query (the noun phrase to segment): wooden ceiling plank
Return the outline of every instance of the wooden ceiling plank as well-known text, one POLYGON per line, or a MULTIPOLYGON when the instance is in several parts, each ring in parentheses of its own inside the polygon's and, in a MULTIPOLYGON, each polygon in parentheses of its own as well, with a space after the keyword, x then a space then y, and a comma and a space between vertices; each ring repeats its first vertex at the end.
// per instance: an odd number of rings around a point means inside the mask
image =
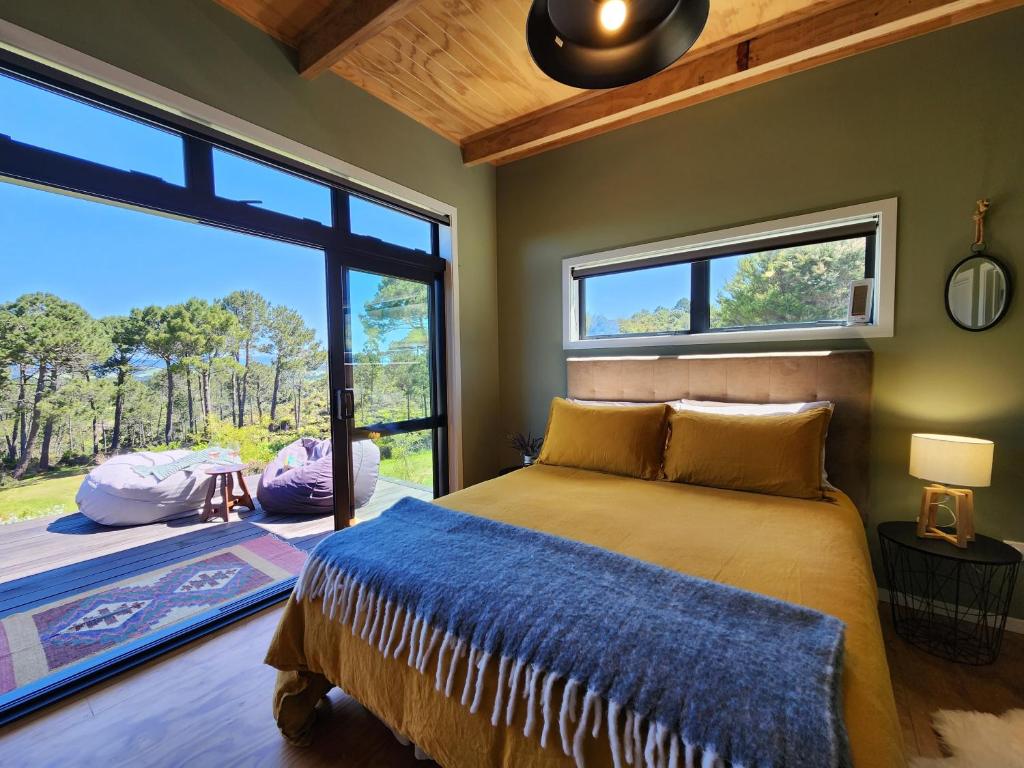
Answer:
POLYGON ((486 50, 499 59, 504 67, 510 72, 517 74, 526 83, 531 83, 531 78, 523 76, 529 72, 518 53, 506 45, 504 40, 493 34, 486 23, 478 0, 463 0, 456 3, 443 3, 443 7, 438 15, 434 17, 436 21, 452 31, 453 35, 475 50, 486 50))
POLYGON ((485 126, 492 123, 495 115, 483 115, 458 92, 460 85, 456 82, 443 82, 417 65, 402 48, 400 42, 388 36, 380 35, 360 47, 356 53, 365 59, 373 62, 393 79, 404 84, 410 89, 414 89, 436 107, 444 104, 444 110, 453 113, 465 122, 485 126))
POLYGON ((449 105, 443 110, 436 109, 442 98, 436 91, 430 90, 420 81, 410 82, 403 78, 400 71, 391 63, 378 57, 369 58, 362 48, 348 55, 344 61, 360 68, 367 68, 375 73, 379 79, 388 84, 389 90, 385 95, 375 94, 390 104, 402 104, 402 111, 412 114, 411 110, 406 108, 406 102, 408 98, 408 106, 422 112, 435 112, 435 121, 446 126, 445 136, 457 136, 481 130, 488 125, 484 121, 454 105, 449 105))
POLYGON ((555 81, 541 71, 533 60, 526 42, 526 23, 529 9, 513 9, 506 3, 485 4, 486 12, 481 11, 481 15, 490 32, 505 42, 506 48, 512 52, 516 59, 527 71, 534 82, 541 82, 546 86, 545 90, 561 99, 568 98, 586 91, 555 81))
POLYGON ((596 93, 559 108, 548 110, 533 119, 521 118, 497 129, 488 130, 462 141, 463 160, 470 165, 486 162, 505 163, 631 124, 797 72, 924 33, 1023 5, 1024 0, 857 0, 754 37, 731 49, 713 51, 684 60, 681 64, 635 84, 610 91, 596 93))
POLYGON ((531 103, 536 100, 536 92, 524 78, 509 63, 501 63, 500 52, 496 54, 491 46, 471 46, 470 33, 450 18, 442 25, 430 15, 423 13, 422 8, 418 8, 404 19, 417 28, 471 71, 485 76, 494 86, 511 93, 512 97, 516 99, 516 112, 522 112, 522 105, 531 103))
POLYGON ((331 71, 349 81, 361 89, 386 103, 392 104, 401 99, 403 106, 402 113, 411 119, 449 140, 458 143, 458 137, 465 129, 464 124, 454 128, 448 119, 440 120, 433 110, 428 110, 422 103, 418 94, 408 94, 404 88, 399 87, 385 75, 376 71, 372 66, 361 63, 354 64, 346 60, 334 66, 331 71))
POLYGON ((524 7, 515 0, 511 0, 511 2, 499 3, 493 3, 494 16, 503 20, 508 30, 517 38, 525 36, 526 25, 529 12, 529 6, 524 7))
POLYGON ((519 70, 528 73, 534 81, 538 73, 543 75, 533 62, 526 41, 526 17, 524 16, 521 28, 517 29, 511 25, 506 15, 502 13, 498 3, 491 4, 483 0, 467 0, 466 4, 473 8, 473 13, 478 17, 480 25, 489 35, 491 44, 498 43, 508 54, 519 70))
POLYGON ((406 18, 389 28, 389 32, 380 36, 392 34, 412 65, 410 72, 417 76, 419 70, 455 92, 475 110, 485 115, 492 124, 510 119, 519 113, 518 107, 508 99, 506 94, 495 88, 483 73, 472 70, 450 53, 447 47, 438 43, 406 18))
POLYGON ((375 36, 408 12, 420 0, 337 0, 323 11, 302 35, 298 44, 299 71, 303 77, 313 78, 326 71, 360 45, 375 36))
POLYGON ((257 28, 292 47, 297 43, 297 33, 296 29, 290 29, 284 16, 275 8, 262 0, 215 0, 218 4, 239 16, 257 28))
POLYGON ((359 48, 359 53, 378 62, 396 77, 415 83, 446 104, 450 104, 452 99, 456 100, 461 108, 468 90, 467 84, 456 81, 452 78, 440 78, 417 60, 418 51, 392 27, 359 48))
POLYGON ((485 46, 489 45, 503 52, 510 64, 525 80, 544 103, 549 104, 582 92, 581 91, 553 80, 542 73, 529 54, 525 38, 525 16, 522 29, 514 30, 503 16, 496 16, 499 12, 496 3, 485 0, 462 0, 457 5, 460 12, 472 16, 475 22, 470 28, 472 34, 485 46))

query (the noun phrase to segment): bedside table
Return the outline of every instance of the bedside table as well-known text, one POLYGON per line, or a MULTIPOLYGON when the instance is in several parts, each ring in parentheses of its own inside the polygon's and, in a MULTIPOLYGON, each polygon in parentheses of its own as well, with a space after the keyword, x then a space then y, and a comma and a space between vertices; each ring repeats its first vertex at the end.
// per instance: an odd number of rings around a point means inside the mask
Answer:
POLYGON ((980 535, 965 549, 960 549, 942 540, 917 538, 915 521, 895 521, 880 524, 877 528, 888 585, 893 622, 897 633, 909 642, 932 654, 957 662, 978 665, 993 663, 998 657, 1010 604, 1022 557, 1020 552, 999 540, 980 535))

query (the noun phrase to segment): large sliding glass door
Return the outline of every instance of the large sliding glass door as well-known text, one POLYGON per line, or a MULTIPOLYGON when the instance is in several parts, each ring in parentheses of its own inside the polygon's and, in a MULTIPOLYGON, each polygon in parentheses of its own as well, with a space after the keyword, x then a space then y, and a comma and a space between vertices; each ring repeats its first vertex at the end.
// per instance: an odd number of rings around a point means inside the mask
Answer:
MULTIPOLYGON (((442 274, 432 274, 427 270, 416 278, 346 267, 342 271, 346 321, 345 375, 348 388, 345 418, 352 438, 353 468, 379 456, 379 483, 382 500, 408 495, 429 499, 447 492, 445 408, 442 349, 442 274)), ((353 475, 353 494, 364 495, 366 482, 360 476, 353 475)), ((356 509, 356 517, 371 517, 381 509, 379 503, 362 515, 356 509)))
POLYGON ((331 334, 330 367, 333 391, 334 444, 349 447, 335 456, 336 474, 347 473, 346 496, 336 492, 336 528, 374 517, 404 495, 430 499, 448 493, 447 394, 445 347, 445 277, 447 262, 440 254, 441 225, 351 194, 335 215, 355 236, 342 247, 328 250, 328 288, 331 334))
POLYGON ((286 596, 310 548, 325 535, 380 512, 403 495, 432 498, 448 491, 445 332, 446 220, 380 196, 113 95, 89 89, 30 62, 0 55, 0 222, 0 351, 0 723, 286 596), (207 459, 240 462, 236 483, 247 482, 257 503, 209 522, 198 514, 207 484, 207 459), (106 514, 138 513, 144 484, 155 498, 150 519, 116 520, 106 514), (280 479, 309 485, 275 495, 264 493, 280 479), (142 465, 172 463, 174 473, 151 473, 142 465), (96 481, 109 473, 110 488, 96 481))

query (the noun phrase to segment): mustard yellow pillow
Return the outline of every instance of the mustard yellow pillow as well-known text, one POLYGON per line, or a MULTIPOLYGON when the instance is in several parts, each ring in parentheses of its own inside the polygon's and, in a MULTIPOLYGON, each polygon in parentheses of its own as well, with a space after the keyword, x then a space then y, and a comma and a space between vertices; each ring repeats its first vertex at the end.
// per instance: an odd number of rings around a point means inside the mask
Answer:
POLYGON ((664 457, 664 475, 669 481, 800 498, 820 498, 822 494, 821 471, 825 437, 831 413, 827 407, 790 415, 740 416, 678 410, 669 418, 670 434, 664 457))
POLYGON ((538 461, 543 464, 572 467, 653 480, 659 477, 667 430, 668 405, 662 404, 643 406, 591 406, 570 402, 562 398, 555 398, 552 402, 545 438, 538 461))

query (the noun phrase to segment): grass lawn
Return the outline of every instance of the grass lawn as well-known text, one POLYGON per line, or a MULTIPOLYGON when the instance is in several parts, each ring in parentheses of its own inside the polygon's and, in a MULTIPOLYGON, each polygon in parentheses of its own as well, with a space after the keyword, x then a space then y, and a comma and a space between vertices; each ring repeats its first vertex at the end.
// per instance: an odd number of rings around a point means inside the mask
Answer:
POLYGON ((43 476, 32 477, 23 481, 15 481, 0 487, 0 524, 15 522, 48 515, 74 513, 77 509, 74 499, 87 469, 75 467, 56 471, 43 476))
MULTIPOLYGON (((68 514, 78 511, 74 499, 88 468, 73 467, 58 470, 21 481, 11 481, 0 487, 0 525, 49 515, 68 514)), ((407 456, 382 460, 379 471, 381 476, 429 487, 433 485, 432 452, 428 449, 407 456)))
POLYGON ((410 454, 403 458, 381 459, 379 471, 380 476, 387 478, 393 478, 428 487, 433 487, 433 471, 432 452, 428 449, 416 453, 410 454))

